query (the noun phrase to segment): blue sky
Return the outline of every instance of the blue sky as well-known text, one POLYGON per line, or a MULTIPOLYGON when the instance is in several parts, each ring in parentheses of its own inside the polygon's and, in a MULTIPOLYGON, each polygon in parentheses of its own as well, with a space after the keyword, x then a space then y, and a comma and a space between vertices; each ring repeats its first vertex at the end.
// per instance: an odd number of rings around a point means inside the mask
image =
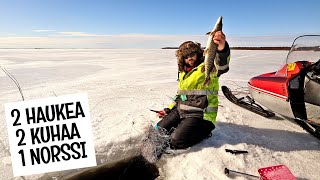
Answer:
MULTIPOLYGON (((320 33, 320 1, 316 0, 282 0, 270 0, 266 1, 250 0, 219 0, 198 1, 166 0, 115 0, 105 1, 93 0, 89 1, 77 0, 30 0, 26 1, 18 0, 8 0, 6 1, 0 1, 0 21, 1 25, 0 34, 0 38, 5 38, 5 41, 0 44, 0 47, 6 47, 5 43, 9 41, 10 47, 14 45, 13 41, 17 41, 16 45, 21 47, 21 42, 27 43, 29 41, 39 46, 46 46, 45 39, 50 48, 53 43, 58 47, 59 41, 68 40, 70 48, 74 46, 76 42, 88 47, 112 47, 110 38, 114 41, 118 40, 123 44, 128 35, 131 41, 141 38, 147 38, 150 43, 143 46, 152 45, 152 38, 156 44, 160 38, 162 41, 159 46, 167 44, 159 36, 171 39, 175 36, 184 36, 179 39, 190 36, 202 35, 211 30, 216 20, 219 16, 223 16, 224 25, 223 30, 228 36, 281 36, 297 34, 301 34, 320 33), (99 39, 96 45, 94 39, 99 39), (135 34, 135 39, 131 37, 135 34), (71 42, 72 38, 75 42, 71 42)), ((114 44, 115 48, 119 46, 114 44)))

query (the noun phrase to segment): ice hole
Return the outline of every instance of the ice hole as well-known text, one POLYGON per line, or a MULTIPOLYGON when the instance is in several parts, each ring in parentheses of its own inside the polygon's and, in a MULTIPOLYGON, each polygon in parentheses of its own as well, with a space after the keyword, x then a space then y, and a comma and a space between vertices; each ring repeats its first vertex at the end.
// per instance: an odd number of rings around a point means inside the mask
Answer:
POLYGON ((70 180, 104 180, 106 179, 111 180, 115 179, 115 180, 138 179, 148 180, 155 179, 159 176, 159 172, 157 166, 148 162, 140 155, 134 156, 126 159, 109 163, 102 164, 98 166, 91 168, 71 177, 65 179, 70 180))

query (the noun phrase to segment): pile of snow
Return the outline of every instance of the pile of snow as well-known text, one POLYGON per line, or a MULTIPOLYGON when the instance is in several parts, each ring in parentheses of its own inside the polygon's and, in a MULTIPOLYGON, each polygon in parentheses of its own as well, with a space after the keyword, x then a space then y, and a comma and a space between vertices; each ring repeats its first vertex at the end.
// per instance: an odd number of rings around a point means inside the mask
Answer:
MULTIPOLYGON (((36 99, 80 92, 87 92, 89 97, 89 103, 97 161, 97 165, 134 155, 138 150, 149 126, 159 121, 155 114, 148 109, 161 109, 171 102, 170 98, 175 94, 177 87, 177 68, 174 50, 111 50, 102 49, 54 50, 31 50, 1 50, 0 52, 1 66, 5 67, 20 83, 26 100, 36 99)), ((318 179, 320 175, 318 159, 320 159, 320 141, 307 133, 294 123, 279 116, 268 119, 240 108, 231 103, 219 92, 220 106, 217 121, 216 128, 213 132, 213 136, 196 145, 187 151, 178 155, 164 155, 158 163, 162 178, 169 179, 230 179, 224 175, 224 168, 257 175, 259 168, 281 164, 285 164, 297 178, 306 179, 318 179), (226 149, 248 150, 248 154, 235 155, 225 152, 226 149)), ((278 70, 288 52, 282 51, 239 51, 233 50, 229 72, 220 78, 220 85, 226 85, 240 92, 247 92, 246 82, 251 77, 265 72, 278 70)), ((21 97, 13 82, 1 71, 0 76, 0 101, 2 105, 0 111, 0 179, 21 179, 21 177, 13 177, 9 148, 8 135, 5 122, 4 103, 21 101, 21 97)), ((81 170, 70 170, 68 171, 54 172, 23 177, 24 179, 51 178, 56 179, 81 170)), ((247 179, 244 177, 235 175, 234 179, 247 179)))

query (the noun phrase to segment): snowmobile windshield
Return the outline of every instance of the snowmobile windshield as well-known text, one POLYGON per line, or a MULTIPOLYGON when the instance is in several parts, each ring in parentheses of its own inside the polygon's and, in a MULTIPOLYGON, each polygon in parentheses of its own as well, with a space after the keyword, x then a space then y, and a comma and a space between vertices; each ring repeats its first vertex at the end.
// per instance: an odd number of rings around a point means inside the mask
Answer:
MULTIPOLYGON (((287 67, 288 67, 298 61, 302 61, 317 62, 320 58, 320 35, 304 35, 296 38, 293 43, 285 61, 283 65, 287 65, 287 67)), ((288 72, 284 73, 279 71, 278 73, 277 71, 277 75, 281 75, 286 76, 288 72)))

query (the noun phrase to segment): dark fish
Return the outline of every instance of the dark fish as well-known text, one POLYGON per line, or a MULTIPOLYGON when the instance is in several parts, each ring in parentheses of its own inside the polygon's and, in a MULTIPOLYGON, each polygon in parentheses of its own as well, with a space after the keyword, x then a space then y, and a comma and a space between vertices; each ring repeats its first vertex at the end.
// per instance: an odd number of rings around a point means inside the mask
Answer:
POLYGON ((215 61, 217 49, 218 45, 214 43, 213 38, 216 32, 218 31, 222 31, 222 16, 220 16, 217 21, 214 27, 211 32, 207 33, 209 36, 207 42, 206 48, 204 52, 205 60, 204 59, 205 69, 204 67, 205 73, 205 79, 204 84, 207 85, 209 84, 210 80, 210 73, 214 71, 215 69, 214 61, 215 61))

